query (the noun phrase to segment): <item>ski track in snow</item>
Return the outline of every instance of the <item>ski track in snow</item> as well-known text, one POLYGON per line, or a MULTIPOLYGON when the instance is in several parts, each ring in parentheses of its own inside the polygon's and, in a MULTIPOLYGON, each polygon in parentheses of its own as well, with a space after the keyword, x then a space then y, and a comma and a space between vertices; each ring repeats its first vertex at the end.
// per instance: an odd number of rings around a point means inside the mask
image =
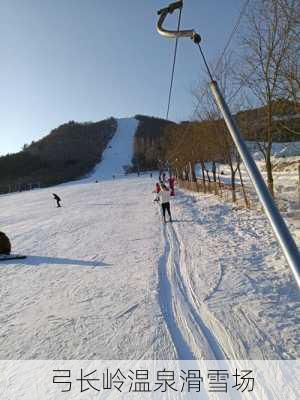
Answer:
POLYGON ((0 220, 2 228, 12 240, 15 252, 29 254, 27 259, 0 263, 0 356, 4 359, 32 358, 101 359, 247 359, 291 359, 299 357, 299 293, 263 215, 245 210, 236 211, 213 196, 179 191, 172 202, 173 224, 162 224, 160 211, 151 194, 155 181, 147 176, 123 176, 123 166, 130 163, 133 136, 139 121, 124 118, 118 121, 118 128, 103 157, 89 177, 53 188, 1 196, 0 220), (63 207, 57 210, 51 202, 51 192, 57 192, 62 198, 63 207))
POLYGON ((267 225, 263 215, 244 210, 240 211, 232 211, 230 205, 220 203, 216 197, 181 192, 174 203, 176 217, 181 223, 174 222, 173 226, 181 253, 181 261, 179 265, 182 280, 185 284, 185 292, 199 316, 198 325, 202 330, 209 346, 216 358, 230 358, 234 359, 253 358, 264 359, 297 358, 299 341, 296 328, 299 324, 299 294, 296 286, 267 225), (284 332, 277 328, 282 324, 284 332))
POLYGON ((161 268, 167 268, 167 271, 161 273, 161 278, 162 292, 161 299, 162 307, 168 310, 165 318, 178 355, 180 359, 224 359, 225 357, 216 340, 213 335, 201 319, 201 315, 198 310, 197 301, 189 282, 186 282, 183 276, 186 271, 186 267, 184 257, 183 243, 179 241, 176 233, 171 224, 168 224, 164 229, 164 236, 167 248, 167 264, 161 268))

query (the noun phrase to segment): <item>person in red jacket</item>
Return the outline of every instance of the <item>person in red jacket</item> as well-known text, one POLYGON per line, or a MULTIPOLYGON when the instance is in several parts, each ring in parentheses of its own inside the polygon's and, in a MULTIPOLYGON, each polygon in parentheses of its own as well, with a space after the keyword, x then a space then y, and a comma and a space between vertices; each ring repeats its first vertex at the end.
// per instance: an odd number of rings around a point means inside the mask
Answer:
POLYGON ((175 190, 174 192, 175 186, 175 178, 172 176, 171 176, 168 181, 169 183, 170 192, 170 196, 175 196, 175 190))
POLYGON ((153 193, 156 193, 156 197, 155 197, 154 201, 158 201, 159 199, 159 194, 161 190, 161 188, 160 183, 157 182, 155 187, 155 191, 154 189, 153 193))

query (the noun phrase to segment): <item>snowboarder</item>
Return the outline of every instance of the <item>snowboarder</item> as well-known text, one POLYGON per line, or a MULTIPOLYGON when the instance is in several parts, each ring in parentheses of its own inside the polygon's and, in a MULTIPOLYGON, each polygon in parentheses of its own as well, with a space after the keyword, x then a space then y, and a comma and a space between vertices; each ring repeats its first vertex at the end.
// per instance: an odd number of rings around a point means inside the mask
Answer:
POLYGON ((161 185, 161 190, 158 195, 161 201, 163 217, 165 223, 166 221, 166 217, 165 219, 166 210, 168 213, 170 222, 172 222, 172 220, 170 208, 170 195, 169 188, 164 184, 161 185))
POLYGON ((56 201, 57 203, 57 207, 61 207, 60 203, 61 201, 60 197, 56 194, 54 193, 53 192, 53 197, 56 201))

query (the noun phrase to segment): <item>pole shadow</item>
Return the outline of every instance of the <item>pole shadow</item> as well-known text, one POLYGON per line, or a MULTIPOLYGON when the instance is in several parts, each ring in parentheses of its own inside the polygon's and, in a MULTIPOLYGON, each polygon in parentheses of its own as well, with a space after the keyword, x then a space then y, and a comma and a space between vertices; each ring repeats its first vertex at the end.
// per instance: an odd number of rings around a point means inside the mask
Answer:
POLYGON ((89 203, 85 205, 87 206, 111 206, 114 204, 112 203, 91 203, 89 204, 89 203))
POLYGON ((108 264, 101 261, 93 260, 95 261, 88 261, 75 259, 61 258, 54 257, 34 256, 28 255, 25 259, 5 260, 1 261, 1 264, 8 265, 14 264, 33 266, 37 266, 41 264, 63 265, 74 266, 88 267, 97 268, 101 267, 102 268, 109 268, 113 264, 108 264))
MULTIPOLYGON (((182 219, 172 219, 172 223, 194 223, 194 224, 198 222, 200 223, 201 222, 200 220, 196 220, 182 219)), ((168 223, 171 221, 167 220, 167 224, 168 223)))

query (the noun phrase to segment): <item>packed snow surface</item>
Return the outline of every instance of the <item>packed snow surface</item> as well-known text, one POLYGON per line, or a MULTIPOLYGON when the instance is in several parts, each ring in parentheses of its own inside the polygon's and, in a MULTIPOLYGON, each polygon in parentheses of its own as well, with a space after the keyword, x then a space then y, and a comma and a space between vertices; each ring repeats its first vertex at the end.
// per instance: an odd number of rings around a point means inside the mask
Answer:
POLYGON ((124 175, 124 167, 125 167, 131 164, 133 149, 133 140, 139 121, 134 118, 121 118, 117 120, 117 129, 112 139, 106 149, 103 153, 102 160, 96 167, 88 179, 91 181, 101 179, 112 179, 112 176, 124 175))
POLYGON ((11 238, 14 252, 28 254, 28 259, 2 262, 0 266, 0 359, 176 359, 294 359, 299 357, 299 293, 291 273, 276 243, 264 216, 260 213, 246 210, 235 210, 212 195, 193 194, 178 190, 171 206, 174 222, 163 224, 159 206, 153 199, 154 180, 149 175, 121 177, 123 164, 128 164, 131 158, 132 140, 138 122, 132 119, 120 120, 117 133, 104 155, 102 163, 96 167, 91 177, 68 185, 7 195, 0 197, 0 213, 1 229, 11 238), (56 208, 51 196, 54 191, 62 198, 62 208, 56 208))

